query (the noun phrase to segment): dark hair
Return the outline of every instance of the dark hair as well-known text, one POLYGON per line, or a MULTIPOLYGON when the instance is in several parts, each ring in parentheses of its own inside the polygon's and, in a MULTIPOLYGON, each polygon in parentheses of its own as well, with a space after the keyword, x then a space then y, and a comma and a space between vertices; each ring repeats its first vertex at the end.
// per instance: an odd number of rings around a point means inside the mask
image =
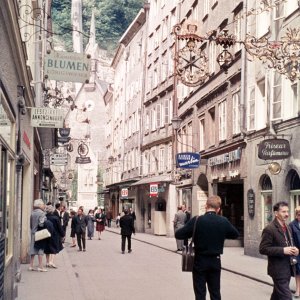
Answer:
POLYGON ((61 204, 60 203, 56 203, 55 206, 56 209, 60 208, 61 204))
POLYGON ((277 202, 273 207, 273 208, 274 213, 276 211, 280 211, 278 210, 282 207, 288 207, 288 203, 285 201, 279 201, 281 202, 277 202))
POLYGON ((129 214, 129 213, 128 209, 124 209, 124 213, 125 215, 129 214))

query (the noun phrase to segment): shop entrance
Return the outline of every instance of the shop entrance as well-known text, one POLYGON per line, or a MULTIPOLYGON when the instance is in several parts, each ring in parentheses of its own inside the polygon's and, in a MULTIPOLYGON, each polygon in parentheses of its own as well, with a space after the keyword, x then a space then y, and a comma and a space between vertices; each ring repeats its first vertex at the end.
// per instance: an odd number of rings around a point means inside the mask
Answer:
POLYGON ((238 230, 240 234, 240 237, 243 241, 244 229, 244 195, 243 182, 239 183, 218 183, 218 194, 222 200, 221 212, 223 216, 227 218, 238 230))

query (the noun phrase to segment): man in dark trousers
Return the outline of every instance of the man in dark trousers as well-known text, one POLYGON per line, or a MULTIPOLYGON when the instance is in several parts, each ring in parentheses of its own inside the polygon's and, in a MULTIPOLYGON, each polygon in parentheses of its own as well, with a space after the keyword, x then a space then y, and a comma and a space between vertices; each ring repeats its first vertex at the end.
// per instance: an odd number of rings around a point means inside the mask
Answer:
MULTIPOLYGON (((221 198, 218 196, 212 196, 207 199, 206 206, 206 213, 202 216, 198 217, 197 221, 194 239, 195 253, 195 258, 193 270, 193 286, 196 300, 206 300, 206 283, 209 291, 211 300, 221 300, 220 286, 221 264, 220 254, 223 254, 224 240, 227 239, 237 239, 239 234, 237 230, 226 218, 219 215, 221 203, 221 198)), ((193 217, 186 225, 175 232, 176 239, 184 239, 192 237, 196 217, 193 217)))
POLYGON ((77 214, 73 219, 75 231, 77 237, 77 241, 79 249, 78 251, 86 251, 86 229, 88 221, 86 217, 83 213, 83 209, 81 208, 79 208, 77 214))
MULTIPOLYGON (((66 206, 65 205, 61 205, 61 209, 60 213, 61 221, 62 228, 66 236, 66 232, 69 221, 69 214, 66 210, 66 206)), ((65 238, 64 236, 63 241, 64 243, 65 238)))
POLYGON ((132 252, 131 245, 131 236, 133 232, 135 235, 134 221, 133 217, 130 215, 128 210, 126 209, 125 208, 124 213, 125 215, 120 218, 120 224, 121 230, 122 242, 121 246, 122 254, 125 254, 125 247, 126 239, 127 237, 128 245, 128 253, 130 253, 132 252))
POLYGON ((268 273, 272 278, 274 283, 273 292, 270 299, 273 300, 292 300, 292 295, 289 287, 292 271, 293 258, 299 254, 298 248, 294 247, 291 233, 289 228, 286 224, 289 217, 289 210, 287 202, 282 201, 277 203, 273 206, 273 209, 275 216, 274 220, 268 225, 264 229, 262 233, 262 237, 259 249, 260 253, 268 256, 268 273))

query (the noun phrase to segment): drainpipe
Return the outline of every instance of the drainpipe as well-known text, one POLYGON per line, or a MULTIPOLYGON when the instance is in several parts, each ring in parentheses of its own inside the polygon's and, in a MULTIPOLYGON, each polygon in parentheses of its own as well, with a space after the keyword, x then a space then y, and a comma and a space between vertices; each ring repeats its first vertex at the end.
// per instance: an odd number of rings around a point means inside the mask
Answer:
POLYGON ((21 116, 26 115, 26 111, 24 98, 24 94, 25 88, 19 85, 17 88, 18 96, 17 94, 18 116, 18 128, 17 139, 16 152, 17 156, 16 163, 16 202, 17 224, 17 230, 16 234, 18 235, 16 244, 15 253, 14 258, 15 256, 15 278, 16 282, 20 282, 21 280, 20 260, 21 244, 22 237, 21 235, 22 201, 22 179, 23 167, 25 160, 25 158, 22 152, 21 141, 21 116))

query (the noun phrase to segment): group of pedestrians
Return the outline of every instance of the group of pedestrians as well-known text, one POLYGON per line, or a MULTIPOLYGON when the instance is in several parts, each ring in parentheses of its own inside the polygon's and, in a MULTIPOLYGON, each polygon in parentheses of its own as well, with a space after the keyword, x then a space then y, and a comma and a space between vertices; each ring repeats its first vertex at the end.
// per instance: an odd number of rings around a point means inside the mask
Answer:
POLYGON ((51 202, 45 205, 42 199, 34 200, 33 209, 30 219, 31 238, 30 251, 30 265, 29 270, 32 271, 47 272, 48 268, 52 268, 56 269, 57 267, 54 262, 54 258, 56 254, 63 250, 63 244, 65 235, 69 220, 69 214, 65 210, 65 206, 58 203, 54 207, 51 202), (35 241, 35 236, 36 232, 43 229, 47 229, 51 236, 47 238, 37 241, 35 241), (36 269, 34 266, 34 258, 37 254, 38 258, 38 266, 36 269), (44 253, 46 256, 46 269, 43 264, 43 259, 44 253))

